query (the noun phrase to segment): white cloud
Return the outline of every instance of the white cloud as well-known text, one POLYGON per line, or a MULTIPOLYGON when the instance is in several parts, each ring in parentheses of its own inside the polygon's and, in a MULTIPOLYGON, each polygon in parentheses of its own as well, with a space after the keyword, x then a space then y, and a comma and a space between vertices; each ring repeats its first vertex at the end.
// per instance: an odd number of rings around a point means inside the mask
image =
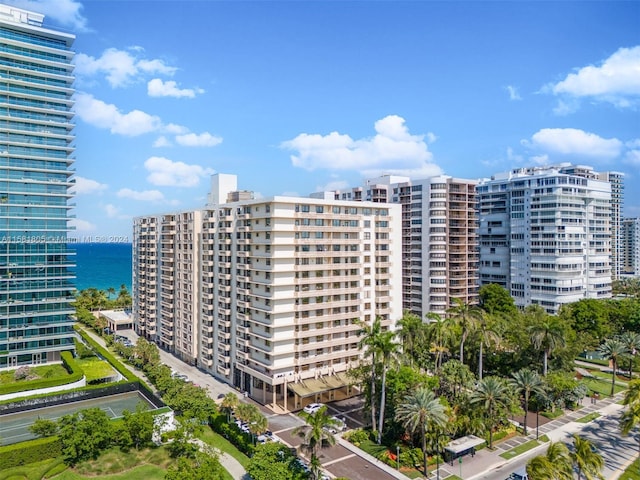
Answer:
POLYGON ((71 227, 75 228, 76 231, 85 231, 83 232, 94 231, 96 228, 96 226, 88 221, 83 220, 76 218, 72 218, 74 219, 70 219, 69 224, 71 227))
POLYGON ((123 188, 117 192, 117 196, 121 198, 129 198, 134 200, 143 201, 159 202, 164 200, 164 195, 160 191, 156 190, 137 191, 127 188, 123 188))
POLYGON ((640 45, 630 48, 621 48, 602 62, 600 66, 591 65, 578 69, 575 73, 571 73, 563 80, 555 84, 548 85, 542 89, 557 95, 566 95, 574 97, 590 97, 597 100, 609 102, 619 107, 629 107, 637 104, 640 99, 640 45))
POLYGON ((85 194, 101 193, 108 188, 108 186, 97 181, 79 176, 75 176, 75 184, 72 188, 73 192, 78 195, 85 194))
POLYGON ((190 133, 185 134, 176 136, 175 139, 177 143, 183 146, 196 147, 212 147, 220 144, 223 140, 221 137, 213 135, 207 132, 205 132, 200 134, 190 133))
POLYGON ((47 17, 55 20, 63 26, 71 27, 75 32, 86 32, 90 30, 87 27, 87 19, 83 16, 81 12, 83 5, 75 0, 3 0, 4 3, 35 12, 42 13, 47 17))
POLYGON ((108 204, 104 206, 104 208, 105 212, 109 218, 113 218, 118 216, 119 212, 118 208, 111 204, 108 204))
POLYGON ((402 117, 391 115, 375 122, 375 137, 354 140, 349 135, 332 132, 327 135, 301 133, 296 138, 281 143, 281 148, 297 152, 290 157, 294 166, 312 170, 321 168, 333 170, 357 170, 366 176, 373 176, 383 173, 417 176, 430 176, 440 174, 441 168, 432 163, 432 154, 429 150, 423 135, 411 135, 402 117))
MULTIPOLYGON (((97 58, 81 53, 77 54, 75 58, 75 75, 89 77, 101 73, 105 74, 108 82, 113 88, 122 87, 127 85, 139 79, 142 73, 151 74, 160 74, 171 75, 176 72, 176 68, 168 66, 161 60, 153 60, 139 59, 128 51, 109 48, 103 52, 101 56, 97 58)), ((135 53, 139 53, 138 49, 135 53)))
POLYGON ((522 98, 519 94, 517 87, 510 85, 509 85, 504 88, 508 91, 510 100, 514 101, 521 100, 522 98))
POLYGON ((621 141, 615 138, 607 139, 601 137, 593 133, 586 132, 580 129, 566 128, 546 128, 540 130, 533 135, 530 142, 523 139, 523 145, 528 146, 540 151, 554 154, 569 155, 576 155, 593 159, 610 160, 620 155, 623 145, 621 141))
POLYGON ((170 123, 164 126, 163 131, 164 131, 169 134, 173 134, 176 135, 188 133, 189 131, 186 127, 179 125, 170 123))
POLYGON ((635 166, 640 167, 640 150, 630 150, 625 154, 624 159, 623 159, 625 163, 635 166))
POLYGON ((109 129, 113 133, 128 136, 136 136, 158 130, 162 128, 162 123, 159 117, 148 114, 139 110, 133 110, 125 114, 121 113, 115 105, 106 103, 100 100, 96 99, 90 94, 81 92, 76 94, 75 112, 84 121, 99 128, 109 129))
POLYGON ((172 146, 172 143, 164 136, 159 136, 154 142, 152 146, 157 148, 162 147, 167 147, 172 146))
POLYGON ((153 156, 147 159, 144 164, 145 168, 150 172, 147 179, 151 184, 159 186, 169 186, 190 187, 198 185, 201 178, 211 175, 214 171, 208 168, 204 168, 198 165, 190 165, 179 161, 175 162, 166 158, 153 156))
POLYGON ((162 79, 156 78, 149 81, 147 87, 149 96, 154 97, 168 97, 183 98, 181 97, 194 98, 198 94, 204 93, 204 90, 199 88, 193 89, 179 89, 176 82, 171 80, 164 82, 162 79))
POLYGON ((317 192, 329 192, 339 190, 344 190, 349 187, 349 183, 344 180, 335 180, 331 181, 324 185, 315 187, 317 192))
POLYGON ((543 155, 539 155, 530 157, 530 161, 535 164, 541 166, 548 165, 549 163, 549 156, 546 154, 541 154, 543 155))

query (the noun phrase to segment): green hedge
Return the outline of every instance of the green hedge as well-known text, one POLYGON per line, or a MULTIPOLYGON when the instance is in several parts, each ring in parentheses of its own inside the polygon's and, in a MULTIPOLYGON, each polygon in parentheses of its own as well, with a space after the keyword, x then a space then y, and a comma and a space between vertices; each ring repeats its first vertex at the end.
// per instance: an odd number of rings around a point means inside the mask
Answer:
POLYGON ((58 457, 62 455, 62 447, 60 439, 56 436, 37 439, 0 447, 0 471, 52 458, 58 457))
POLYGON ((217 433, 221 435, 238 448, 243 453, 250 457, 253 455, 255 448, 250 434, 247 434, 241 431, 235 423, 228 423, 226 414, 220 413, 216 413, 209 418, 211 428, 217 433))
POLYGON ((84 374, 81 368, 75 361, 70 351, 65 351, 61 353, 63 364, 70 375, 66 377, 50 378, 44 378, 22 382, 19 382, 0 385, 0 395, 23 392, 69 384, 81 380, 84 374))

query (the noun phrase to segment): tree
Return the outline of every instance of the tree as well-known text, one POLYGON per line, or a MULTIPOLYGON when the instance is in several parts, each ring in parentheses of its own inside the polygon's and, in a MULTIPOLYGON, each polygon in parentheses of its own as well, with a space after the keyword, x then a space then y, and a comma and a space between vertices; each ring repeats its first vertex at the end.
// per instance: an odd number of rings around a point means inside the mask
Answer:
POLYGON ((478 382, 475 390, 471 393, 470 398, 471 404, 478 404, 483 407, 485 419, 488 423, 489 437, 489 448, 492 448, 493 431, 495 427, 504 415, 507 408, 509 408, 512 402, 507 383, 500 378, 496 377, 488 377, 478 382))
POLYGON ((169 467, 164 480, 224 480, 226 472, 220 463, 217 455, 203 452, 197 452, 192 459, 185 457, 180 457, 176 463, 169 467))
POLYGON ((490 314, 501 314, 510 317, 516 316, 518 311, 514 300, 505 288, 497 284, 487 284, 480 287, 479 292, 480 307, 486 312, 490 314))
POLYGON ((589 440, 573 434, 574 444, 574 449, 570 454, 573 464, 578 472, 578 480, 580 480, 583 473, 586 480, 604 479, 601 473, 604 466, 604 460, 602 456, 595 451, 595 446, 589 440))
POLYGON ((640 333, 632 332, 633 331, 628 331, 623 333, 619 336, 619 340, 623 343, 626 348, 629 355, 629 366, 628 370, 630 380, 633 376, 633 370, 634 356, 640 352, 640 333))
POLYGON ((529 461, 526 468, 529 478, 534 479, 557 480, 573 480, 572 460, 567 446, 561 442, 551 442, 545 455, 538 456, 529 461))
POLYGON ((426 325, 419 316, 405 310, 402 317, 397 323, 398 335, 401 341, 403 353, 406 354, 410 364, 413 365, 417 357, 416 347, 424 342, 426 337, 426 325))
MULTIPOLYGON (((622 414, 620 421, 620 426, 622 434, 626 436, 635 428, 640 426, 640 379, 629 382, 628 388, 623 399, 623 403, 626 407, 622 414)), ((640 435, 638 435, 638 452, 640 456, 640 435)))
POLYGON ((513 379, 510 381, 511 385, 521 393, 524 401, 524 435, 527 436, 527 422, 529 402, 531 394, 536 394, 541 392, 544 388, 543 382, 538 373, 528 369, 522 369, 512 374, 513 379))
POLYGON ((461 397, 463 392, 471 387, 475 381, 475 377, 468 367, 456 359, 452 359, 444 364, 440 372, 440 393, 447 397, 448 401, 455 402, 461 397))
POLYGON ((239 400, 236 394, 232 392, 228 392, 224 397, 220 405, 222 410, 227 413, 227 420, 230 421, 230 418, 234 411, 237 407, 239 403, 239 400))
POLYGON ((74 465, 79 461, 96 458, 105 449, 111 444, 112 436, 112 425, 110 419, 104 411, 98 408, 91 408, 74 414, 64 416, 60 419, 59 430, 59 435, 62 445, 62 452, 67 464, 74 465))
POLYGON ((435 355, 435 369, 439 370, 442 364, 443 356, 449 352, 448 345, 451 339, 452 330, 450 324, 451 323, 449 319, 444 319, 436 313, 431 312, 426 315, 429 322, 427 325, 427 336, 429 340, 430 347, 429 351, 435 355))
POLYGON ((130 413, 126 409, 123 413, 123 420, 130 436, 132 442, 136 449, 138 449, 151 443, 154 431, 154 417, 151 411, 147 409, 143 404, 138 404, 134 413, 130 413))
POLYGON ((271 442, 257 445, 253 455, 250 459, 246 468, 247 472, 253 480, 300 480, 306 477, 298 463, 295 461, 296 457, 291 452, 287 446, 279 442, 271 442))
POLYGON ((56 435, 58 431, 58 424, 56 421, 44 418, 39 417, 29 428, 30 432, 40 437, 48 437, 56 435))
POLYGON ((370 372, 370 400, 371 420, 372 430, 376 426, 376 412, 375 401, 376 403, 375 393, 377 358, 378 351, 377 346, 379 338, 382 333, 381 318, 377 316, 370 325, 365 322, 359 322, 360 328, 358 334, 360 337, 358 344, 358 349, 364 349, 365 356, 370 358, 371 371, 370 372))
POLYGON ((565 343, 565 337, 564 330, 557 317, 548 316, 539 306, 534 306, 538 308, 528 308, 526 313, 532 313, 537 322, 529 327, 529 331, 534 348, 543 351, 543 375, 546 376, 548 371, 548 359, 552 352, 560 347, 564 347, 565 343))
POLYGON ((457 326, 460 330, 460 348, 459 359, 461 363, 464 363, 464 345, 466 340, 471 332, 475 331, 481 319, 482 311, 479 307, 465 303, 461 300, 457 298, 453 298, 454 306, 448 309, 448 313, 457 326))
POLYGON ((478 373, 478 379, 482 381, 483 375, 483 346, 486 345, 487 347, 492 343, 496 345, 500 343, 500 335, 491 321, 490 314, 485 313, 479 317, 481 318, 478 323, 477 330, 479 337, 478 373))
POLYGON ((603 344, 599 347, 598 352, 606 358, 611 363, 612 369, 612 376, 611 391, 610 395, 613 396, 615 392, 615 385, 618 362, 622 356, 629 352, 623 342, 615 338, 605 340, 603 344))
POLYGON ((330 429, 338 426, 338 422, 330 417, 327 413, 327 407, 323 406, 314 413, 301 412, 301 417, 306 421, 306 425, 297 427, 291 432, 295 435, 300 435, 303 439, 303 448, 311 454, 311 460, 318 459, 318 454, 320 449, 334 445, 337 442, 335 436, 331 433, 330 429))
POLYGON ((387 372, 389 365, 393 358, 399 354, 400 350, 400 346, 395 340, 395 332, 391 331, 386 331, 381 334, 377 345, 378 355, 381 361, 382 372, 382 376, 380 400, 379 421, 378 426, 377 443, 380 445, 382 441, 382 433, 384 426, 385 400, 386 398, 386 382, 387 372))
POLYGON ((107 289, 108 299, 111 300, 112 295, 115 295, 116 291, 114 287, 110 287, 107 289))
POLYGON ((421 441, 421 447, 423 455, 423 462, 425 477, 427 474, 427 468, 428 464, 427 459, 426 432, 428 427, 432 425, 442 427, 447 423, 447 417, 445 413, 445 408, 435 396, 432 391, 422 387, 405 397, 404 401, 397 407, 395 417, 404 427, 408 431, 412 434, 419 432, 421 441))

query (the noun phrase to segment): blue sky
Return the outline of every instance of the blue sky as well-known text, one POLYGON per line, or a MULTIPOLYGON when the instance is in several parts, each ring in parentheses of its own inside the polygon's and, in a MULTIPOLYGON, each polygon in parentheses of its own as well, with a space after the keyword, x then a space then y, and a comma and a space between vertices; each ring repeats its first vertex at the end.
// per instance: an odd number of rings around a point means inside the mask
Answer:
POLYGON ((625 216, 640 215, 640 2, 536 2, 326 1, 322 2, 108 1, 45 0, 6 2, 45 14, 45 25, 76 33, 76 234, 80 238, 130 236, 132 216, 203 207, 212 172, 238 174, 240 189, 254 190, 258 195, 295 194, 360 185, 363 179, 386 172, 422 178, 441 173, 464 178, 482 178, 517 167, 570 162, 626 173, 625 216))

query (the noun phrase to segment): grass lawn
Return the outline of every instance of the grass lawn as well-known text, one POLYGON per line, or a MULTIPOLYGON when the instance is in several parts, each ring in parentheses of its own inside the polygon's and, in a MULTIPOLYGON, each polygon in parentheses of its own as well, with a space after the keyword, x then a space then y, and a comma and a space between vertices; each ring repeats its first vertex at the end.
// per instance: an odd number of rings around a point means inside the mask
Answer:
POLYGON ((96 357, 92 357, 90 358, 80 359, 78 362, 85 374, 87 382, 94 380, 116 376, 117 372, 113 369, 109 363, 96 357))
MULTIPOLYGON (((609 384, 611 383, 612 375, 611 373, 606 373, 599 370, 594 370, 596 371, 590 371, 590 372, 594 377, 606 380, 609 384)), ((623 381, 617 376, 616 380, 616 384, 625 387, 627 386, 627 382, 623 381)))
POLYGON ((541 444, 535 440, 531 440, 527 442, 505 452, 499 455, 505 459, 510 459, 516 456, 526 452, 541 444))
POLYGON ((640 457, 636 461, 631 464, 619 478, 619 480, 640 480, 640 457))
POLYGON ((196 436, 209 445, 223 452, 228 454, 234 458, 246 469, 249 459, 246 455, 239 451, 236 447, 223 437, 212 430, 209 426, 205 426, 202 432, 196 436))
POLYGON ((25 383, 31 380, 47 378, 47 379, 68 377, 70 375, 62 364, 52 364, 48 365, 45 365, 29 368, 30 372, 30 376, 28 379, 16 380, 14 379, 15 370, 5 370, 0 373, 0 384, 4 385, 25 383))
MULTIPOLYGON (((601 378, 583 378, 582 381, 590 390, 591 392, 595 392, 600 394, 604 396, 609 396, 611 389, 611 375, 609 375, 608 380, 601 378)), ((621 386, 619 383, 616 383, 614 391, 618 393, 624 390, 626 387, 621 386)))
POLYGON ((160 467, 153 465, 142 465, 118 474, 95 476, 92 475, 86 476, 79 474, 72 470, 67 470, 53 478, 56 480, 81 480, 97 478, 112 480, 163 480, 167 471, 160 467))
POLYGON ((601 416, 598 412, 594 412, 587 415, 576 420, 576 422, 581 423, 587 423, 600 417, 601 416))

